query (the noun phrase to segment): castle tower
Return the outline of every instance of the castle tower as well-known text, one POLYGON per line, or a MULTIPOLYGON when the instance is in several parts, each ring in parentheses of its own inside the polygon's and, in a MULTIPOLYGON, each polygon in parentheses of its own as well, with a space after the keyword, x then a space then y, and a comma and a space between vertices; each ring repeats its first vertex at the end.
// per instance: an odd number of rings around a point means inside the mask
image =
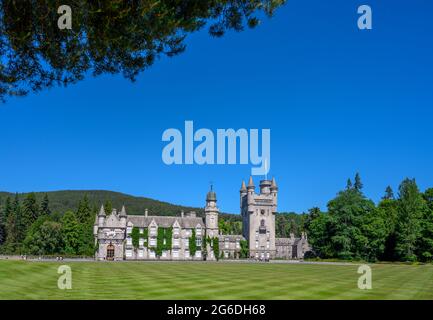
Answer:
MULTIPOLYGON (((219 232, 218 221, 219 209, 217 206, 217 199, 216 194, 213 190, 213 188, 211 185, 211 189, 208 193, 206 199, 205 214, 206 236, 212 239, 214 238, 218 238, 219 232)), ((212 245, 208 243, 206 247, 207 249, 207 255, 206 259, 214 262, 217 258, 214 254, 212 245)))
POLYGON ((218 223, 218 219, 219 209, 217 206, 217 199, 216 194, 213 190, 213 187, 211 187, 211 190, 207 193, 205 211, 205 216, 206 232, 207 236, 212 237, 210 238, 217 237, 219 233, 218 223))
POLYGON ((262 180, 260 183, 260 193, 256 194, 253 180, 251 176, 245 193, 244 183, 240 191, 241 197, 241 213, 243 220, 243 236, 248 240, 250 255, 251 258, 264 259, 270 259, 274 258, 276 253, 275 240, 275 216, 277 209, 277 202, 278 188, 275 179, 269 180, 262 180))

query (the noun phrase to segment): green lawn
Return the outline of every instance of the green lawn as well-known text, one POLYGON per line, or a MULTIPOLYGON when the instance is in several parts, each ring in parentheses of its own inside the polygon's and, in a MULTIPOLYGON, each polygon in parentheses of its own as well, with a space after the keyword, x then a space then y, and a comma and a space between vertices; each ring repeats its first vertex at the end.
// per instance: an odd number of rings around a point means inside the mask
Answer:
POLYGON ((0 299, 429 299, 433 299, 433 266, 383 265, 372 265, 373 273, 373 289, 369 291, 359 290, 357 286, 358 279, 357 266, 345 265, 260 264, 214 263, 120 263, 64 262, 72 268, 72 290, 62 291, 57 288, 57 269, 60 263, 11 261, 0 261, 0 299))

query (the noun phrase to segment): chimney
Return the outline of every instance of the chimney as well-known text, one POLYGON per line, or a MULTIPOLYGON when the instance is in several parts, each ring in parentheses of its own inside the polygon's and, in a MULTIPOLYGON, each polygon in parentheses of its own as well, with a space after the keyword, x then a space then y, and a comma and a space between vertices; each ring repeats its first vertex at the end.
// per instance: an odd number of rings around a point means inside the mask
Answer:
POLYGON ((194 211, 190 211, 190 213, 188 215, 189 217, 194 218, 196 217, 196 212, 194 211))
POLYGON ((148 210, 146 207, 145 212, 145 217, 148 217, 148 210))
POLYGON ((182 209, 181 214, 181 218, 184 218, 184 211, 182 209))

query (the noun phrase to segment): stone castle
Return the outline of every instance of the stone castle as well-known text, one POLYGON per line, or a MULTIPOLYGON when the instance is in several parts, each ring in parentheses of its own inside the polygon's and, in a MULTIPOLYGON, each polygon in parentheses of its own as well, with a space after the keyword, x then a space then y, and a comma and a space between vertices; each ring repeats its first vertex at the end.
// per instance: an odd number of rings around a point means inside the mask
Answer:
POLYGON ((178 216, 151 216, 146 209, 144 215, 128 215, 124 206, 119 213, 114 209, 108 216, 102 206, 94 224, 94 234, 97 247, 95 258, 100 261, 143 260, 215 260, 219 258, 232 259, 240 259, 242 246, 250 259, 262 260, 281 259, 303 259, 305 253, 310 250, 307 239, 303 234, 299 239, 293 235, 289 238, 276 238, 275 227, 275 215, 277 211, 278 188, 275 179, 261 181, 258 194, 256 193, 252 176, 247 186, 243 180, 240 192, 240 202, 243 230, 242 235, 224 235, 219 232, 218 219, 219 212, 216 193, 212 190, 206 195, 205 218, 197 217, 194 212, 186 214, 182 213, 178 216), (191 242, 195 239, 195 249, 191 249, 191 242), (196 251, 191 254, 191 250, 196 251))

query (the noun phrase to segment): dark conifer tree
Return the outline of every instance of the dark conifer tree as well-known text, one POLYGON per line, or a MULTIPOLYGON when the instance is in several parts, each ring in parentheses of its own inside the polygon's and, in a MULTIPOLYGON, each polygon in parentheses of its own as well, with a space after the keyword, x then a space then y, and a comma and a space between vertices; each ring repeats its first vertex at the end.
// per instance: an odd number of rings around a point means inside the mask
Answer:
POLYGON ((49 207, 49 200, 48 195, 46 192, 41 203, 40 214, 41 215, 49 216, 51 215, 51 211, 49 207))
POLYGON ((0 246, 5 242, 6 238, 6 232, 5 227, 6 223, 5 208, 2 208, 0 205, 0 246))
POLYGON ((29 193, 26 197, 23 202, 22 217, 22 221, 24 226, 23 228, 24 232, 24 236, 27 231, 34 222, 38 219, 40 211, 39 210, 39 206, 36 199, 36 195, 33 193, 29 193))
POLYGON ((363 187, 363 184, 360 177, 359 173, 356 173, 355 178, 354 189, 358 191, 361 191, 363 187))
POLYGON ((381 199, 388 200, 393 200, 394 198, 394 194, 392 189, 391 186, 387 186, 387 188, 386 188, 384 197, 381 199))

